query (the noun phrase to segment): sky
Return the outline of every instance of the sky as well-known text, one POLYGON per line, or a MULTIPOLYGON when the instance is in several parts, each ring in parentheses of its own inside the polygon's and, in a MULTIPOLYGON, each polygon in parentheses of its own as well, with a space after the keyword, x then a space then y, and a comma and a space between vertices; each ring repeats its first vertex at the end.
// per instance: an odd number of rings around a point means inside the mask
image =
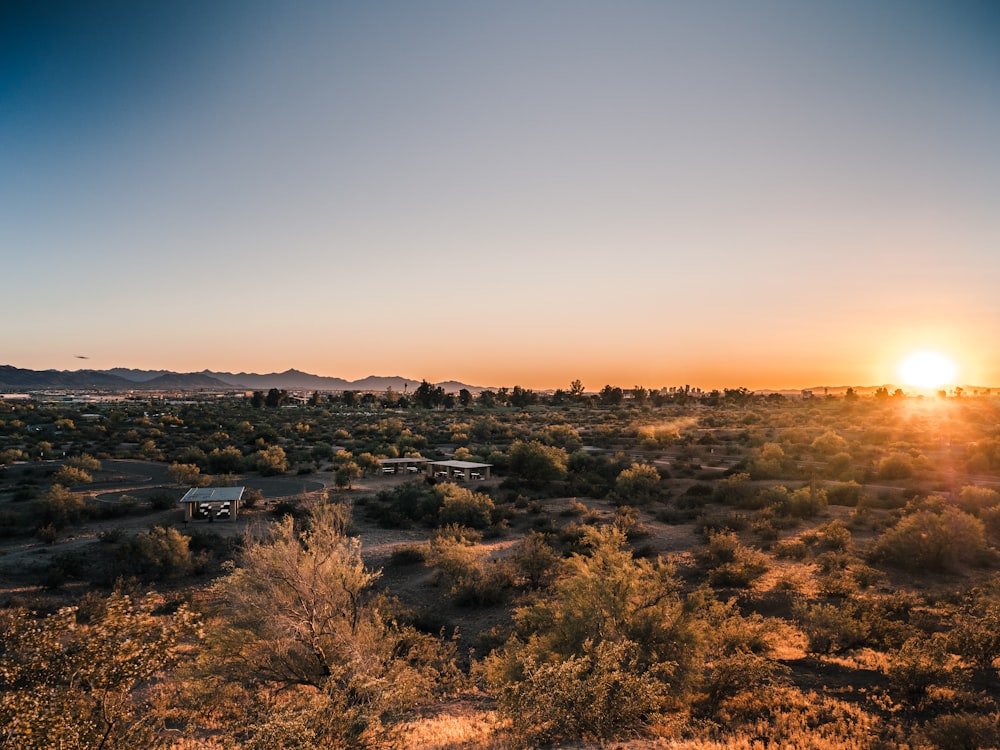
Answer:
POLYGON ((278 2, 247 0, 150 0, 146 2, 6 0, 0 11, 0 364, 33 369, 113 368, 277 372, 291 368, 355 380, 371 374, 539 389, 601 386, 794 388, 898 383, 898 365, 910 352, 933 349, 954 359, 959 383, 1000 387, 1000 6, 992 2, 901 0, 617 0, 278 2))

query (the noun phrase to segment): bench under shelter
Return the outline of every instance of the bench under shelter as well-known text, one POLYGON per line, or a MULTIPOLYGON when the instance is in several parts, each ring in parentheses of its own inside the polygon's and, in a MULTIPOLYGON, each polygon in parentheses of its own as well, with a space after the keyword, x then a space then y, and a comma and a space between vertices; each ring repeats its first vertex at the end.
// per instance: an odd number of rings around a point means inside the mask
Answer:
POLYGON ((459 460, 429 461, 432 473, 439 477, 464 481, 487 479, 491 476, 492 464, 459 460))

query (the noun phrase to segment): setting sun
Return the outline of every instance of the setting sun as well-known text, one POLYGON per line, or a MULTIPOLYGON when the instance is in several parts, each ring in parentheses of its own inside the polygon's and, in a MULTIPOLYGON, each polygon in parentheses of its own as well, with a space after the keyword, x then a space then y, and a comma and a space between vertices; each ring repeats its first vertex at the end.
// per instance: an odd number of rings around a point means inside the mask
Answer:
POLYGON ((899 368, 899 374, 904 385, 931 388, 951 383, 957 373, 957 366, 953 360, 939 352, 931 351, 923 351, 911 355, 902 362, 899 368))

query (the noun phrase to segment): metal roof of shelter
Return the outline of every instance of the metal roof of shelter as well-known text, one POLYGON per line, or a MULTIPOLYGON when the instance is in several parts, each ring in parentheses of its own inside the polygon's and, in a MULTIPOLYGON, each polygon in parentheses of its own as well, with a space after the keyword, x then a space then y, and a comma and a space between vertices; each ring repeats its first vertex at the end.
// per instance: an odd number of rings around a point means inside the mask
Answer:
POLYGON ((441 466, 459 469, 472 469, 492 467, 492 464, 467 461, 457 460, 430 461, 432 466, 441 466))
POLYGON ((410 463, 416 463, 429 462, 429 459, 421 457, 405 457, 401 458, 380 458, 378 463, 386 465, 410 463))
POLYGON ((246 487, 241 486, 239 487, 222 487, 190 488, 184 496, 178 502, 184 504, 197 503, 218 503, 239 501, 246 487))

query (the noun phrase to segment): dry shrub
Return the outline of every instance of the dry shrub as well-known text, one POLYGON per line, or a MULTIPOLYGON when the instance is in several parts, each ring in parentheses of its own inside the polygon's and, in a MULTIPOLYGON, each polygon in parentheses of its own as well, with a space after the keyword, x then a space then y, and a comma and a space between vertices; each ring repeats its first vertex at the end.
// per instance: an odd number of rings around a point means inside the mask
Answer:
POLYGON ((884 671, 891 685, 904 696, 907 702, 921 704, 931 687, 944 685, 951 681, 950 661, 943 638, 915 636, 909 639, 887 659, 884 671))
POLYGON ((450 583, 452 594, 457 604, 472 606, 490 605, 501 601, 513 585, 513 575, 509 566, 503 561, 491 561, 487 559, 487 552, 464 540, 442 535, 431 540, 428 562, 439 570, 450 583))
POLYGON ((712 734, 728 748, 753 748, 778 747, 799 750, 864 750, 874 747, 899 747, 895 744, 879 745, 880 735, 886 731, 879 718, 848 702, 813 692, 804 693, 793 687, 772 687, 765 692, 756 694, 747 692, 728 702, 719 716, 720 725, 727 727, 712 734))
POLYGON ((939 750, 974 750, 1000 747, 1000 717, 995 713, 991 715, 982 715, 963 712, 956 714, 939 716, 925 724, 921 733, 929 745, 939 750))
POLYGON ((595 645, 587 641, 583 653, 553 662, 543 661, 531 655, 521 663, 522 679, 507 682, 500 687, 499 699, 505 715, 510 718, 515 741, 526 747, 574 739, 599 740, 617 737, 634 731, 654 721, 666 695, 667 685, 642 669, 639 663, 636 644, 627 641, 615 643, 606 641, 595 645))
POLYGON ((964 564, 978 563, 983 560, 987 549, 984 525, 979 519, 953 507, 945 507, 939 512, 933 509, 919 510, 906 516, 894 527, 884 533, 877 543, 874 552, 875 558, 905 570, 941 572, 954 571, 964 564))
POLYGON ((740 543, 736 535, 731 532, 709 533, 709 541, 705 559, 711 567, 709 578, 712 583, 718 586, 747 587, 767 570, 766 556, 761 552, 740 543))

